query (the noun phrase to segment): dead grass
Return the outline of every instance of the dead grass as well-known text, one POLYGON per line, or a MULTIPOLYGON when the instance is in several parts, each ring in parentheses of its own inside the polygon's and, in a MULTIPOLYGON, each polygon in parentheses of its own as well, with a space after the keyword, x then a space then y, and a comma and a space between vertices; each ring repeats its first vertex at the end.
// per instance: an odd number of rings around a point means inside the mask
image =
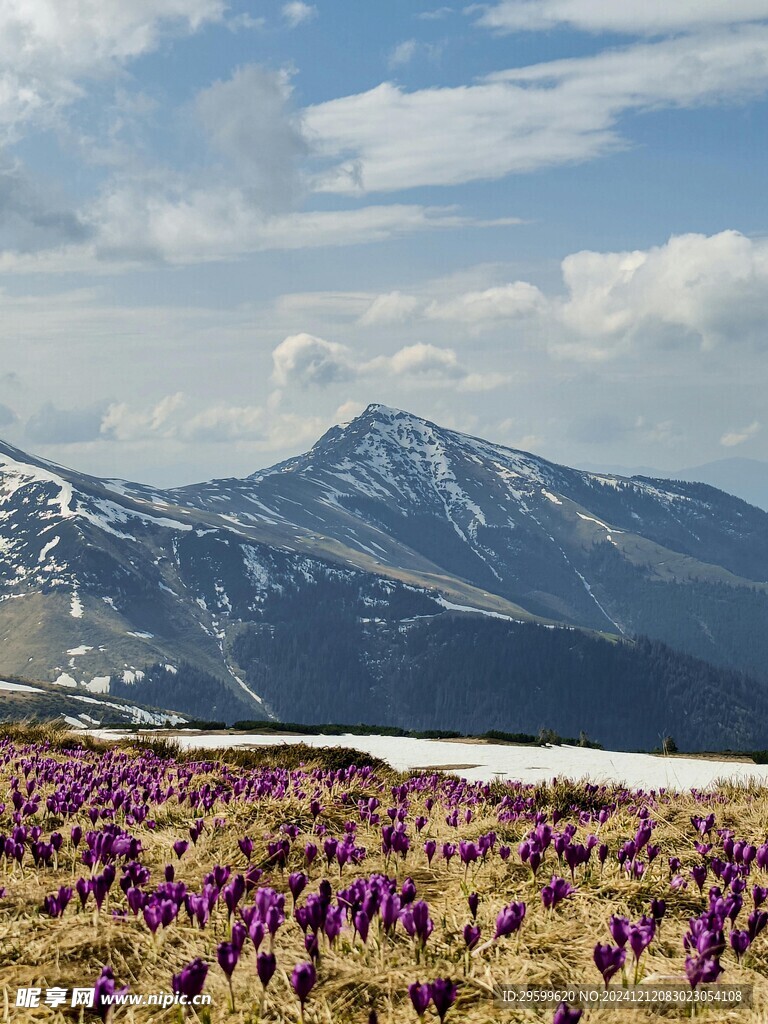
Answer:
MULTIPOLYGON (((335 949, 322 948, 318 984, 307 1003, 306 1024, 365 1024, 374 1008, 380 1024, 417 1024, 406 993, 409 983, 448 976, 460 982, 458 1003, 447 1015, 447 1024, 551 1020, 551 1010, 497 1009, 489 995, 498 984, 597 984, 600 979, 591 957, 595 943, 609 941, 608 918, 613 913, 639 917, 653 896, 664 896, 669 906, 660 934, 643 959, 644 974, 684 979, 682 937, 689 916, 701 912, 705 901, 692 881, 688 890, 671 891, 666 858, 674 853, 683 860, 685 870, 698 861, 689 817, 714 809, 718 823, 757 843, 765 840, 768 823, 768 792, 753 785, 727 785, 705 802, 684 794, 654 806, 652 815, 659 823, 653 838, 662 853, 641 880, 629 880, 614 859, 619 843, 632 835, 638 823, 631 803, 625 801, 598 834, 611 847, 611 857, 602 874, 596 864, 577 870, 577 893, 553 912, 544 911, 538 892, 554 871, 568 876, 567 867, 557 865, 551 849, 535 883, 514 848, 531 822, 499 823, 496 803, 509 789, 495 782, 471 819, 457 830, 445 823, 445 810, 436 802, 420 839, 409 824, 415 848, 404 863, 380 854, 381 829, 360 822, 357 841, 369 851, 359 868, 345 867, 340 884, 338 866, 329 872, 316 860, 307 893, 325 876, 339 889, 357 876, 379 871, 416 881, 418 897, 428 900, 435 928, 419 965, 410 940, 400 928, 391 940, 372 929, 366 948, 345 929, 335 949), (514 850, 506 864, 496 857, 467 874, 456 856, 448 868, 438 855, 429 868, 422 848, 423 840, 475 839, 492 828, 514 850), (529 909, 521 932, 473 958, 466 955, 461 931, 470 918, 465 896, 473 890, 481 895, 478 917, 484 940, 492 937, 496 915, 510 900, 526 900, 529 909)), ((44 897, 88 871, 65 842, 57 869, 15 869, 0 859, 0 883, 8 892, 0 901, 0 1022, 76 1021, 60 1009, 15 1009, 16 988, 91 985, 105 962, 111 964, 119 983, 138 993, 169 992, 171 976, 197 955, 211 963, 206 989, 213 997, 211 1023, 299 1022, 298 1006, 288 980, 294 964, 307 959, 300 929, 290 920, 278 931, 275 948, 279 967, 259 1017, 260 986, 255 976, 253 948, 247 942, 233 980, 237 1010, 229 1011, 226 979, 216 963, 215 945, 229 936, 224 905, 217 907, 204 932, 190 926, 185 913, 155 941, 140 918, 111 916, 126 905, 117 881, 100 916, 75 908, 76 896, 61 919, 46 918, 41 909, 44 897)), ((178 862, 172 850, 173 840, 185 837, 196 815, 171 800, 152 811, 157 828, 132 827, 145 848, 141 860, 152 869, 152 885, 162 881, 164 864, 176 863, 176 878, 199 892, 202 876, 216 863, 245 868, 236 840, 247 834, 255 841, 253 863, 265 857, 267 843, 285 821, 301 827, 297 850, 309 839, 312 823, 306 798, 215 805, 200 839, 178 862), (212 827, 215 817, 226 819, 224 827, 212 827)), ((356 751, 322 751, 302 745, 188 753, 166 739, 122 745, 132 753, 150 749, 158 757, 206 763, 211 781, 231 766, 244 771, 265 766, 339 768, 366 760, 356 751)), ((724 982, 754 984, 753 1009, 702 1009, 696 1015, 704 1020, 751 1024, 768 1021, 768 935, 762 934, 739 967, 730 949, 724 956, 724 982)), ((618 786, 596 792, 583 784, 559 781, 526 789, 541 810, 563 812, 559 827, 579 820, 574 808, 589 810, 625 798, 618 786)), ((338 837, 358 797, 378 796, 384 810, 391 802, 390 786, 405 778, 379 764, 377 777, 356 786, 352 802, 342 803, 342 786, 336 785, 324 799, 323 823, 338 837)), ((28 748, 47 746, 63 761, 74 739, 51 727, 1 727, 0 735, 28 748)), ((688 1011, 588 1010, 582 1020, 624 1024, 689 1016, 688 1011)), ((115 1022, 170 1022, 179 1020, 179 1009, 159 1010, 119 1009, 115 1022)), ((0 802, 8 803, 8 778, 17 771, 12 762, 0 768, 0 802)), ((45 835, 57 827, 67 836, 72 823, 41 815, 45 835)), ((287 892, 287 875, 275 870, 261 881, 287 892)), ((426 813, 421 800, 411 799, 409 818, 426 813)), ((9 810, 0 815, 0 833, 9 831, 9 810)), ((97 758, 102 745, 90 743, 88 757, 97 758)), ((90 829, 86 815, 74 819, 90 829)), ((579 826, 579 839, 593 829, 579 826)), ((289 870, 300 867, 296 854, 289 870)), ((431 1009, 425 1020, 438 1021, 431 1009)))

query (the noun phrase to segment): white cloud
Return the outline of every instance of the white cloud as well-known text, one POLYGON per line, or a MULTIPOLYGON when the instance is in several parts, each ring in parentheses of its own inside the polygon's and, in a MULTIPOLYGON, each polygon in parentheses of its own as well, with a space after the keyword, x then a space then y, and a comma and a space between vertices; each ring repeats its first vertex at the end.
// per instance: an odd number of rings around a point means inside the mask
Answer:
MULTIPOLYGON (((247 252, 302 249, 374 243, 430 229, 496 226, 509 221, 477 221, 457 215, 452 209, 399 204, 368 206, 352 209, 265 215, 242 188, 232 187, 186 190, 147 191, 138 186, 127 188, 118 187, 105 192, 89 213, 97 239, 95 249, 98 258, 114 261, 192 263, 233 258, 247 252)), ((35 270, 35 262, 25 261, 24 270, 35 270)), ((12 269, 11 261, 4 269, 12 269)))
POLYGON ((545 302, 544 295, 536 286, 524 281, 517 281, 505 285, 489 288, 482 291, 467 292, 445 301, 433 301, 426 307, 425 314, 428 319, 476 324, 492 321, 513 319, 531 315, 543 308, 545 302))
POLYGON ((324 386, 352 379, 355 373, 351 360, 349 351, 346 347, 334 342, 330 342, 306 333, 302 333, 286 337, 272 352, 273 366, 273 381, 280 388, 295 386, 302 387, 315 386, 324 386))
POLYGON ((388 56, 388 65, 392 68, 400 67, 408 64, 415 56, 419 45, 415 39, 409 39, 401 42, 395 46, 388 56))
POLYGON ((508 374, 472 372, 459 362, 457 355, 452 349, 442 348, 431 344, 420 342, 400 349, 390 356, 379 356, 359 366, 360 378, 377 380, 383 375, 391 376, 408 388, 441 387, 451 387, 458 391, 477 392, 494 390, 509 383, 511 379, 508 374))
POLYGON ((406 91, 387 81, 366 92, 332 100, 305 109, 306 133, 318 153, 332 165, 316 182, 317 190, 350 194, 434 185, 455 185, 474 180, 494 179, 551 165, 591 159, 628 144, 618 131, 623 114, 667 107, 687 107, 764 94, 768 85, 768 27, 758 25, 637 45, 570 60, 561 60, 505 71, 472 85, 406 91))
POLYGON ((748 426, 742 429, 725 433, 720 440, 721 445, 729 448, 737 446, 757 435, 761 429, 761 425, 758 421, 754 421, 748 426))
POLYGON ((419 305, 419 301, 416 297, 404 294, 398 290, 390 293, 379 295, 373 300, 357 322, 363 326, 388 325, 402 323, 409 319, 415 312, 419 305))
POLYGON ((709 26, 720 26, 768 19, 768 5, 765 0, 643 0, 538 0, 501 0, 483 8, 478 21, 482 26, 505 32, 544 30, 565 26, 594 33, 605 32, 655 35, 692 31, 709 26))
POLYGON ((351 381, 367 382, 378 381, 385 377, 396 379, 408 387, 438 387, 451 386, 463 391, 480 391, 491 390, 508 383, 510 378, 504 374, 472 372, 460 363, 454 350, 421 342, 403 347, 390 355, 380 355, 367 360, 357 356, 346 346, 304 333, 288 337, 273 350, 273 383, 280 389, 320 387, 351 381))
POLYGON ((165 34, 195 32, 206 22, 221 20, 225 7, 223 0, 106 0, 70 3, 59 0, 3 0, 0 9, 0 123, 13 133, 24 121, 43 119, 81 95, 81 83, 87 79, 114 74, 122 65, 155 49, 165 34))
POLYGON ((411 379, 423 379, 427 378, 457 380, 467 376, 467 372, 459 363, 454 351, 423 343, 419 343, 402 348, 391 356, 380 356, 368 363, 364 369, 367 374, 375 374, 382 372, 411 379))
POLYGON ((569 256, 561 263, 568 296, 557 312, 563 323, 587 341, 574 341, 575 352, 600 358, 625 349, 635 341, 670 346, 688 344, 709 350, 722 343, 749 342, 763 349, 768 343, 768 239, 751 239, 733 230, 710 236, 692 234, 673 236, 666 244, 646 250, 620 253, 579 252, 569 256))
POLYGON ((316 7, 306 3, 301 0, 291 0, 291 2, 285 3, 282 8, 282 14, 292 28, 296 27, 316 17, 318 12, 316 7))
POLYGON ((359 416, 367 407, 367 403, 354 400, 349 400, 339 405, 334 415, 334 421, 339 424, 347 423, 359 416))
POLYGON ((203 406, 180 392, 166 396, 153 406, 142 407, 127 403, 114 403, 105 413, 101 427, 101 437, 106 440, 133 444, 148 441, 182 444, 216 444, 238 442, 252 442, 257 451, 272 451, 314 440, 325 425, 323 418, 280 412, 270 406, 219 404, 203 406))
POLYGON ((185 399, 181 391, 164 397, 153 406, 139 409, 127 403, 112 403, 104 414, 100 424, 100 433, 105 439, 124 441, 155 436, 170 438, 176 436, 178 429, 176 415, 182 409, 185 399))

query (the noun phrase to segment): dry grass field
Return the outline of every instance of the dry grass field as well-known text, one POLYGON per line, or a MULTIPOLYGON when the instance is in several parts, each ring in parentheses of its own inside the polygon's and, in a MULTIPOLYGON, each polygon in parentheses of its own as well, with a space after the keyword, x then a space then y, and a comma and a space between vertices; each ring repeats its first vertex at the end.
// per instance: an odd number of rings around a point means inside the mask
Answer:
MULTIPOLYGON (((44 727, 5 727, 0 745, 0 1021, 23 1022, 107 1019, 121 1021, 298 1022, 309 1024, 408 1024, 419 1020, 408 987, 438 981, 422 1020, 475 1023, 569 1019, 556 1005, 496 1005, 493 995, 502 984, 603 986, 594 947, 618 962, 610 986, 665 980, 700 994, 702 978, 754 986, 752 1008, 718 1002, 632 1008, 589 1007, 581 1020, 605 1022, 688 1018, 749 1024, 768 1019, 768 893, 768 791, 727 785, 711 793, 641 793, 565 781, 539 786, 469 784, 443 774, 400 775, 381 763, 365 766, 354 751, 290 747, 206 752, 204 761, 167 743, 105 747, 44 727), (195 990, 195 958, 208 965, 202 990, 211 1006, 71 1006, 73 988, 92 988, 107 964, 117 987, 135 997, 195 990), (257 944, 262 975, 275 971, 264 989, 257 972, 257 944), (67 991, 60 1006, 49 1005, 56 988, 67 991)), ((112 992, 108 978, 95 994, 112 992)))

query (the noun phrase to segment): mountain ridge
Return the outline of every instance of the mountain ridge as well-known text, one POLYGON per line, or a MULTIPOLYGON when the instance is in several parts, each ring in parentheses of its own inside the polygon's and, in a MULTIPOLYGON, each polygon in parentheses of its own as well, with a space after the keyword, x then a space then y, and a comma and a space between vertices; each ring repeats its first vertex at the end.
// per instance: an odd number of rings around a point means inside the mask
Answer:
MULTIPOLYGON (((184 661, 190 674, 190 712, 202 717, 197 691, 209 687, 212 719, 267 717, 284 704, 280 672, 297 694, 314 673, 332 687, 331 665, 350 692, 393 693, 388 683, 404 671, 429 674, 412 645, 418 635, 429 650, 446 617, 461 620, 462 644, 478 643, 480 614, 501 646, 514 633, 525 650, 538 649, 542 634, 517 633, 514 622, 582 630, 585 637, 630 638, 645 633, 692 656, 766 680, 767 652, 759 625, 768 610, 768 514, 724 493, 701 485, 589 473, 448 429, 406 412, 374 403, 350 423, 330 428, 307 452, 249 475, 168 489, 80 474, 0 443, 0 671, 37 671, 41 679, 79 687, 146 690, 154 704, 171 671, 184 661), (312 604, 320 593, 332 604, 332 642, 320 637, 312 604), (314 664, 295 648, 298 633, 321 652, 314 664), (291 674, 299 658, 304 676, 291 674)), ((463 665, 464 647, 454 657, 463 665)), ((174 678, 174 695, 184 691, 174 678)))

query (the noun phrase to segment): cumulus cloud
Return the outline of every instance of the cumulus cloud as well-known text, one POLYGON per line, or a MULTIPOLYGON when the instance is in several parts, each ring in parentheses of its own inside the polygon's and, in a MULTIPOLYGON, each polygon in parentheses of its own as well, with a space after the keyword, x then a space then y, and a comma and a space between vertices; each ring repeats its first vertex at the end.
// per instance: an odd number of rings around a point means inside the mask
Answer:
POLYGON ((757 421, 753 421, 750 425, 740 430, 727 432, 721 437, 720 442, 721 445, 728 448, 737 446, 756 436, 761 431, 761 424, 757 421))
POLYGON ((290 83, 286 74, 267 70, 254 64, 237 69, 229 80, 217 82, 197 95, 196 106, 198 115, 214 147, 226 160, 224 174, 236 170, 250 201, 260 209, 270 211, 285 209, 295 201, 299 187, 298 178, 299 162, 308 152, 299 120, 290 105, 290 83))
POLYGON ((588 340, 574 342, 577 353, 601 358, 622 350, 634 341, 672 345, 693 345, 707 350, 725 342, 750 342, 763 349, 768 342, 768 239, 751 239, 735 231, 725 231, 712 236, 693 234, 673 236, 666 244, 646 250, 618 253, 579 252, 568 256, 561 265, 568 295, 559 312, 564 324, 588 340))
POLYGON ((296 386, 300 387, 317 386, 321 387, 351 379, 355 373, 349 351, 345 346, 305 333, 287 336, 273 351, 273 381, 279 387, 296 386))
POLYGON ((278 388, 324 386, 355 380, 364 382, 377 380, 384 376, 393 378, 410 387, 455 386, 458 390, 473 391, 491 390, 508 382, 508 375, 493 373, 486 374, 474 372, 461 364, 454 350, 425 343, 418 343, 403 347, 390 355, 382 355, 366 360, 355 356, 348 347, 307 334, 298 334, 287 338, 273 350, 273 381, 278 388))
POLYGON ((467 371, 460 366, 454 350, 440 348, 431 344, 419 343, 401 349, 391 356, 380 356, 365 365, 366 372, 373 373, 381 371, 410 379, 418 378, 459 379, 466 377, 467 371))
POLYGON ((285 3, 282 8, 282 12, 283 16, 290 26, 294 28, 304 23, 313 19, 317 16, 317 8, 300 0, 291 0, 291 2, 285 3))
POLYGON ((141 409, 133 407, 128 403, 112 403, 100 420, 100 433, 102 437, 112 440, 124 441, 155 436, 170 438, 175 436, 178 430, 176 415, 184 404, 184 396, 181 391, 164 397, 153 406, 141 409))
POLYGON ((631 0, 501 0, 482 9, 477 22, 481 25, 502 32, 534 31, 565 27, 596 33, 602 32, 655 35, 692 31, 701 28, 764 20, 768 15, 765 0, 728 0, 727 4, 718 0, 631 0))
POLYGON ((31 415, 25 426, 25 437, 33 443, 52 445, 63 444, 75 444, 93 441, 100 438, 104 407, 76 409, 61 409, 48 401, 31 415))
POLYGON ((506 374, 473 372, 461 363, 454 350, 425 343, 419 343, 402 348, 390 356, 380 356, 360 365, 359 374, 361 378, 378 379, 383 374, 397 379, 407 387, 453 387, 459 391, 477 392, 493 390, 510 382, 510 376, 506 374))
POLYGON ((366 92, 328 101, 305 109, 305 123, 316 150, 334 165, 315 185, 321 191, 354 194, 363 191, 387 191, 431 185, 455 185, 475 180, 494 179, 547 166, 591 159, 628 145, 618 129, 622 116, 631 112, 715 103, 763 94, 768 86, 768 26, 754 25, 703 35, 688 36, 508 70, 471 85, 423 89, 409 92, 387 81, 366 92))

